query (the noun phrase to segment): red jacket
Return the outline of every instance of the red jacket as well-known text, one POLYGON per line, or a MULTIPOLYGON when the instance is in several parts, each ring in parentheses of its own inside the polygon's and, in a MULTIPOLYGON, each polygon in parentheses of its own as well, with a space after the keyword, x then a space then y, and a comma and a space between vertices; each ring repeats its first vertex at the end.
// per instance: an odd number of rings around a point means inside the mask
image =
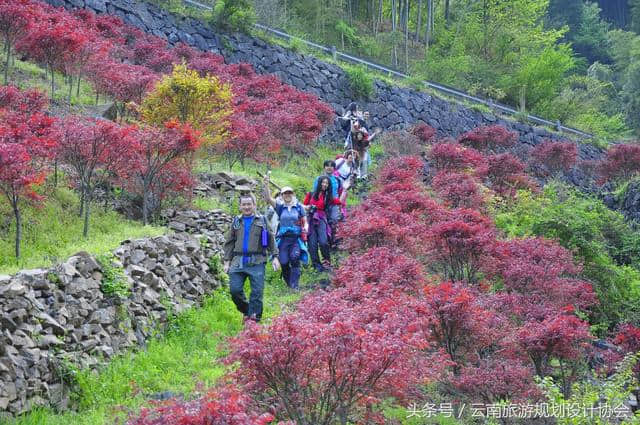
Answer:
MULTIPOLYGON (((302 204, 307 205, 311 205, 316 206, 318 210, 324 211, 325 209, 324 193, 322 191, 319 195, 319 199, 314 199, 312 193, 308 191, 302 204)), ((334 198, 332 203, 336 205, 340 205, 340 200, 334 198)))

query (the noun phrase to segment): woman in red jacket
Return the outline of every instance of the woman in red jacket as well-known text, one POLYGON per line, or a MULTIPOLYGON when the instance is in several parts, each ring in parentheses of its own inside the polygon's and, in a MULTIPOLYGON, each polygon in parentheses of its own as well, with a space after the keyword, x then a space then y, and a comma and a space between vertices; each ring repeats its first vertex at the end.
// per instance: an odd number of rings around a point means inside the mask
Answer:
POLYGON ((330 249, 329 242, 331 234, 331 229, 328 223, 327 216, 328 207, 333 204, 338 205, 341 201, 338 199, 333 199, 332 194, 331 182, 328 176, 320 176, 315 192, 308 192, 303 203, 308 212, 310 219, 309 231, 308 238, 309 250, 313 266, 317 271, 326 271, 330 263, 330 249), (323 258, 323 262, 321 263, 318 251, 319 248, 323 258))

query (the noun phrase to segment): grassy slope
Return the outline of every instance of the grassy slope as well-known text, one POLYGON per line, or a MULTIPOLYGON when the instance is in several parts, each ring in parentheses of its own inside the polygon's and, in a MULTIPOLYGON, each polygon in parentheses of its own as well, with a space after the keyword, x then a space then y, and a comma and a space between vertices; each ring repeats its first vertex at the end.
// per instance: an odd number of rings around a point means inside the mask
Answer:
POLYGON ((79 198, 75 192, 59 186, 58 188, 47 187, 43 189, 47 194, 47 200, 40 206, 23 205, 22 212, 23 226, 22 255, 19 261, 16 261, 14 252, 15 222, 12 211, 7 202, 0 202, 0 266, 0 274, 11 274, 21 269, 44 267, 63 260, 79 251, 86 251, 95 254, 103 254, 117 247, 122 240, 157 235, 164 233, 163 227, 145 226, 138 222, 127 220, 113 210, 105 210, 103 206, 93 205, 89 230, 89 236, 86 240, 82 236, 83 219, 78 216, 79 198))
MULTIPOLYGON (((103 425, 109 423, 146 404, 151 394, 166 391, 184 394, 188 397, 196 396, 215 382, 225 370, 220 361, 225 352, 227 338, 239 332, 241 328, 241 316, 236 310, 226 289, 222 289, 209 296, 202 308, 189 310, 171 322, 168 333, 163 337, 150 341, 146 350, 126 353, 112 361, 98 374, 82 371, 69 370, 69 376, 75 376, 73 389, 76 412, 57 413, 49 409, 39 409, 7 423, 12 425, 59 424, 103 425)), ((73 222, 77 217, 72 213, 78 208, 74 193, 66 190, 57 190, 61 194, 53 197, 57 204, 40 211, 34 211, 31 220, 35 223, 35 213, 40 216, 39 222, 48 223, 47 228, 30 226, 30 233, 44 239, 38 243, 40 257, 44 246, 52 245, 55 239, 63 239, 68 234, 81 234, 81 228, 69 231, 70 223, 51 224, 64 217, 73 222), (58 208, 62 202, 69 213, 60 214, 58 208), (65 201, 59 198, 64 196, 72 198, 65 201)), ((272 180, 281 186, 288 185, 294 187, 299 195, 310 189, 312 178, 321 173, 323 159, 335 157, 335 152, 328 148, 319 148, 311 160, 295 160, 285 166, 272 171, 272 180)), ((268 269, 265 293, 265 316, 268 320, 278 315, 283 309, 293 305, 300 295, 288 290, 278 274, 268 269)), ((115 213, 100 212, 95 208, 93 234, 105 228, 104 238, 112 237, 115 244, 135 228, 122 228, 121 233, 111 234, 118 223, 115 213)), ((213 172, 224 171, 256 177, 255 171, 265 169, 257 164, 247 164, 244 170, 238 166, 231 170, 221 162, 213 164, 213 172)), ((196 206, 221 208, 228 211, 238 208, 214 199, 200 198, 194 202, 196 206)), ((306 270, 300 284, 308 289, 320 277, 306 270)), ((99 247, 95 244, 81 248, 93 252, 99 247)), ((68 244, 68 250, 75 251, 78 241, 68 244)), ((59 251, 58 256, 64 257, 59 242, 54 244, 59 251)), ((100 244, 108 251, 108 241, 100 244)), ((35 264, 43 258, 39 257, 31 260, 35 264)), ((200 171, 209 171, 208 166, 202 166, 200 171)))
MULTIPOLYGON (((72 395, 74 411, 59 413, 42 407, 11 421, 0 420, 1 425, 62 424, 94 425, 109 424, 148 403, 149 396, 159 392, 168 391, 194 397, 215 383, 225 370, 219 359, 225 354, 227 338, 241 331, 241 316, 236 310, 226 289, 220 289, 208 297, 201 308, 190 310, 171 320, 166 334, 148 342, 147 348, 137 352, 131 351, 118 356, 97 373, 69 368, 67 374, 72 395)), ((93 205, 89 239, 85 240, 81 237, 82 221, 78 215, 78 197, 73 191, 60 187, 56 189, 45 187, 49 199, 40 207, 27 206, 23 210, 23 257, 18 264, 13 257, 15 226, 11 211, 5 203, 0 203, 0 212, 4 218, 0 223, 0 274, 15 272, 20 269, 46 266, 82 250, 97 254, 105 253, 116 247, 121 240, 163 233, 163 229, 125 220, 116 213, 93 205)), ((290 163, 272 170, 272 181, 281 186, 292 186, 300 197, 310 189, 313 178, 323 172, 322 161, 334 158, 339 151, 320 146, 311 158, 294 158, 290 163)), ((267 268, 265 295, 265 317, 267 322, 285 309, 291 307, 301 295, 288 290, 278 274, 267 268)), ((10 80, 20 88, 37 87, 46 92, 49 86, 44 70, 33 64, 17 60, 10 80)), ((225 171, 257 178, 256 171, 266 172, 266 166, 249 163, 243 168, 237 165, 231 171, 227 164, 222 161, 213 163, 212 172, 225 171)), ((71 104, 76 113, 91 111, 94 100, 90 87, 82 82, 80 96, 76 98, 74 89, 71 104)), ((194 200, 194 206, 205 209, 219 208, 234 213, 238 207, 213 198, 199 198, 194 200)), ((305 270, 300 286, 311 288, 319 278, 327 278, 305 270)), ((54 97, 54 106, 61 110, 65 109, 66 90, 60 89, 54 97)), ((372 150, 373 158, 381 151, 376 145, 372 150)), ((209 166, 202 165, 198 171, 210 172, 209 166)), ((348 203, 355 204, 358 200, 352 195, 348 203)), ((57 75, 57 85, 63 81, 57 75)))

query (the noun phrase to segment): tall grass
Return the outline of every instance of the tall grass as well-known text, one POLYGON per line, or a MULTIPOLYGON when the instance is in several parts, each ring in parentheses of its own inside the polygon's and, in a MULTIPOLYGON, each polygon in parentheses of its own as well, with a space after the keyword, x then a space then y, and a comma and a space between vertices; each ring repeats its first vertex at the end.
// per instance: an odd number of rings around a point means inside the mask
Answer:
POLYGON ((83 219, 78 215, 79 199, 72 190, 60 187, 56 188, 47 187, 47 200, 40 206, 23 205, 22 209, 23 225, 22 256, 17 261, 14 252, 15 224, 12 211, 7 202, 0 202, 0 274, 12 274, 21 269, 45 267, 64 260, 78 251, 86 251, 95 255, 107 253, 118 246, 122 240, 163 234, 164 229, 156 226, 144 226, 137 222, 125 219, 115 211, 93 204, 90 226, 89 236, 86 240, 82 236, 83 219))

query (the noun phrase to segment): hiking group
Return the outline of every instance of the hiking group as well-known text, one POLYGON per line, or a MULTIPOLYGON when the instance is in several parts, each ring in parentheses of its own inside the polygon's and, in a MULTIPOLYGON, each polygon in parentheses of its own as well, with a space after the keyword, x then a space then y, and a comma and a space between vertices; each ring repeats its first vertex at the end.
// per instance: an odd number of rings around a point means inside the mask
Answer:
POLYGON ((258 214, 256 197, 251 193, 240 195, 239 200, 240 214, 234 218, 225 238, 224 251, 224 271, 229 274, 232 300, 245 318, 259 322, 262 316, 265 267, 267 261, 271 261, 274 271, 281 270, 283 279, 291 289, 298 290, 303 264, 310 263, 317 272, 331 271, 331 253, 336 245, 336 226, 346 215, 346 201, 348 193, 359 179, 366 179, 370 160, 368 150, 371 141, 380 131, 369 133, 366 124, 368 113, 360 111, 356 103, 351 103, 337 120, 344 132, 345 152, 334 159, 324 160, 324 173, 314 179, 311 189, 300 203, 292 187, 282 187, 274 198, 270 189, 271 182, 269 172, 263 178, 262 196, 268 205, 268 211, 264 214, 258 214), (248 302, 244 290, 244 282, 249 278, 251 290, 248 302))

